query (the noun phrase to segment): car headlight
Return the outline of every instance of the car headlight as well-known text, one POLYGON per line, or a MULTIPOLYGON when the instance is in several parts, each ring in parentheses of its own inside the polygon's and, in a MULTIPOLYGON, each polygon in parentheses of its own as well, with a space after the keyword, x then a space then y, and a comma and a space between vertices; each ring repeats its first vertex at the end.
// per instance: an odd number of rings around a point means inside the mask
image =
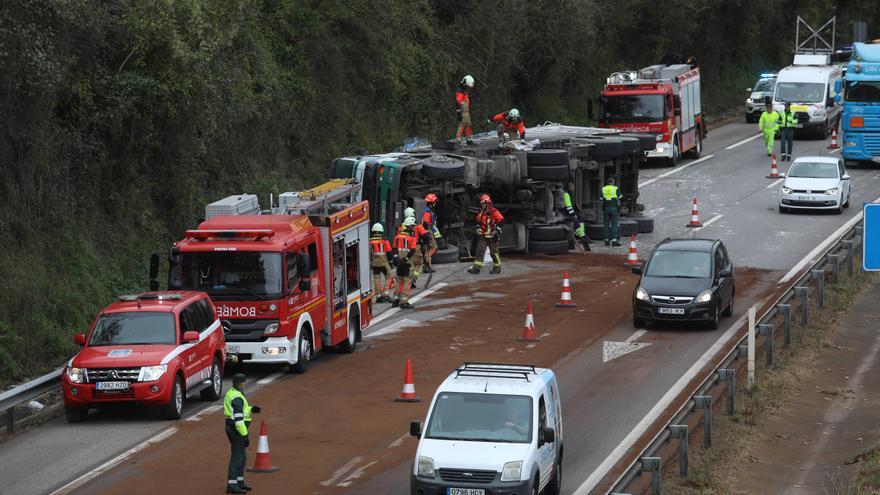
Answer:
POLYGON ((705 303, 711 301, 712 297, 712 291, 710 290, 706 290, 702 292, 696 297, 696 302, 699 303, 705 303))
POLYGON ((522 467, 522 461, 512 461, 504 464, 500 481, 519 481, 521 477, 522 467))
POLYGON ((264 334, 273 334, 278 330, 280 326, 279 323, 275 322, 276 323, 271 323, 266 326, 264 330, 264 334))
POLYGON ((781 189, 783 194, 790 194, 792 193, 792 189, 788 187, 784 186, 783 185, 781 189))
POLYGON ((66 372, 68 378, 70 382, 78 384, 85 383, 86 379, 86 368, 81 368, 67 367, 66 372))
POLYGON ((844 145, 844 146, 848 147, 852 147, 857 145, 857 143, 853 141, 846 141, 844 145))
POLYGON ((640 286, 639 286, 636 291, 635 297, 639 300, 647 301, 649 296, 646 290, 640 286))
POLYGON ((837 188, 832 188, 825 191, 826 196, 827 195, 836 195, 839 191, 839 189, 837 188))
POLYGON ((655 136, 655 140, 658 142, 662 141, 663 139, 663 134, 658 134, 655 136))
POLYGON ((429 477, 434 477, 434 462, 432 458, 427 457, 423 456, 418 456, 417 472, 418 476, 429 477))
POLYGON ((159 365, 155 366, 148 366, 142 367, 137 381, 146 382, 158 380, 167 370, 167 365, 159 365))
POLYGON ((824 109, 815 109, 815 108, 810 110, 810 114, 813 116, 818 116, 824 114, 824 109))

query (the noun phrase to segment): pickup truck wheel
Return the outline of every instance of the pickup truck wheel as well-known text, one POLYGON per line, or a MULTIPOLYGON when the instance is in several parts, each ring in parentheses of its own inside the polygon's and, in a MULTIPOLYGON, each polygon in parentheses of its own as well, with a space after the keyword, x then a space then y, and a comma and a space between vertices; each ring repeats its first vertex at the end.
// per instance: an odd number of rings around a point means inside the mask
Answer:
POLYGON ((311 343, 305 336, 306 329, 304 327, 301 331, 301 335, 298 344, 298 359, 296 364, 290 366, 290 370, 294 373, 299 374, 305 373, 308 368, 311 355, 311 343))
POLYGON ((86 421, 88 414, 88 408, 79 408, 65 407, 65 415, 69 423, 77 423, 86 421))
POLYGON ((357 344, 358 322, 357 315, 353 315, 349 320, 347 339, 340 345, 340 350, 344 353, 352 353, 356 350, 357 344))
POLYGON ((164 419, 178 419, 181 417, 185 395, 185 390, 182 380, 179 376, 174 379, 174 384, 171 391, 171 396, 169 402, 161 408, 161 414, 164 419))
POLYGON ((216 401, 222 396, 222 374, 219 359, 215 357, 211 367, 211 378, 210 376, 211 385, 200 392, 201 400, 210 401, 216 401))
POLYGON ((567 239, 563 240, 555 241, 529 241, 528 244, 529 253, 536 254, 542 253, 543 254, 565 254, 569 252, 569 243, 567 239))
POLYGON ((459 261, 460 257, 459 247, 450 243, 445 249, 438 249, 438 251, 434 253, 431 259, 432 265, 453 263, 457 263, 459 261))

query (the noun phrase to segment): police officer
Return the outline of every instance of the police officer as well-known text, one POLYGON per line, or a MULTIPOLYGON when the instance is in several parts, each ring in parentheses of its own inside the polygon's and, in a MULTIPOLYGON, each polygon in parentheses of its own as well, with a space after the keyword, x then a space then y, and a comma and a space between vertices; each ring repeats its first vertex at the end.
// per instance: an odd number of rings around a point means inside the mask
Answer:
POLYGON ((621 246, 619 239, 619 204, 621 196, 619 187, 617 186, 613 177, 606 178, 606 184, 601 191, 602 195, 603 213, 603 233, 605 246, 611 245, 617 247, 621 246))
POLYGON ((759 122, 759 128, 763 133, 767 152, 767 156, 771 156, 773 153, 775 133, 778 129, 779 114, 773 110, 772 105, 768 103, 765 110, 760 117, 759 122))
POLYGON ((261 413, 260 406, 250 406, 243 392, 246 380, 246 376, 242 373, 236 373, 232 380, 232 386, 226 394, 223 401, 225 421, 225 431, 231 447, 231 455, 228 467, 227 486, 226 493, 243 494, 253 489, 244 483, 244 474, 246 462, 246 449, 249 445, 248 430, 251 420, 251 414, 261 413))
POLYGON ((375 291, 379 294, 376 300, 377 304, 391 301, 387 293, 390 287, 392 281, 390 261, 393 255, 390 243, 384 236, 384 226, 380 223, 375 223, 371 229, 372 234, 370 238, 371 258, 371 266, 373 275, 375 291))
POLYGON ((399 307, 402 309, 409 309, 413 308, 412 304, 408 302, 411 288, 412 259, 415 255, 418 247, 416 239, 412 232, 415 221, 415 217, 406 217, 399 232, 395 238, 392 246, 396 253, 395 262, 397 269, 397 299, 392 303, 393 307, 399 307))
POLYGON ((479 274, 483 264, 483 259, 486 249, 489 249, 493 263, 492 275, 501 273, 501 260, 498 246, 501 234, 500 224, 504 219, 503 215, 492 205, 492 200, 488 194, 483 194, 480 199, 481 205, 481 211, 476 215, 477 229, 476 233, 478 241, 475 253, 475 258, 473 266, 467 272, 474 274, 479 274))
POLYGON ((784 110, 779 114, 779 121, 781 148, 781 161, 791 161, 792 150, 794 137, 794 133, 798 120, 795 112, 791 112, 791 103, 786 101, 784 106, 784 110))
POLYGON ((569 182, 563 198, 566 213, 569 219, 572 223, 572 227, 574 235, 582 245, 585 251, 591 251, 591 249, 588 236, 586 235, 584 221, 580 214, 575 210, 571 195, 575 192, 575 187, 573 182, 569 182))

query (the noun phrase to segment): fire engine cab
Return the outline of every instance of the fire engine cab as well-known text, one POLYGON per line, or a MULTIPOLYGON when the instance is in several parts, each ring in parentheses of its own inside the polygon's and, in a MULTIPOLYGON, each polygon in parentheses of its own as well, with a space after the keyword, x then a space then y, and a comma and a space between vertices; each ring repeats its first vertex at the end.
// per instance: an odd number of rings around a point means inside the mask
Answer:
POLYGON ((707 135, 701 112, 700 79, 699 68, 684 64, 652 65, 636 71, 615 72, 608 77, 600 102, 600 126, 634 132, 656 134, 656 149, 646 152, 648 158, 662 159, 672 166, 686 153, 696 159, 702 154, 702 141, 707 135))
MULTIPOLYGON (((313 355, 324 348, 335 347, 345 352, 353 352, 371 318, 373 294, 369 272, 369 210, 367 201, 353 202, 359 186, 344 180, 335 180, 306 191, 285 193, 279 196, 279 204, 263 212, 252 195, 231 196, 207 206, 206 219, 197 229, 186 231, 184 238, 173 245, 169 258, 169 287, 200 290, 208 293, 217 308, 227 343, 227 352, 235 362, 288 364, 293 372, 304 373, 313 355)), ((154 256, 150 274, 158 273, 158 257, 154 256)))

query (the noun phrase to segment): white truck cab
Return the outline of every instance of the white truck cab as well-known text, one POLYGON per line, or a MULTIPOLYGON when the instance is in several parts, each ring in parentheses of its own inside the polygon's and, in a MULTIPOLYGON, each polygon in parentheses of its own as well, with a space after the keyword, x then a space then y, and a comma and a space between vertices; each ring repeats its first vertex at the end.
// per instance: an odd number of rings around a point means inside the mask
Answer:
POLYGON ((562 476, 563 434, 561 406, 557 380, 552 370, 535 366, 486 363, 465 363, 450 374, 438 388, 431 403, 424 430, 418 420, 410 424, 410 435, 420 438, 411 473, 411 494, 416 495, 536 495, 540 493, 555 495, 560 493, 562 476))
POLYGON ((830 64, 828 55, 796 54, 792 65, 779 71, 776 81, 775 92, 773 98, 773 109, 778 112, 782 111, 786 102, 791 103, 791 108, 798 117, 797 129, 809 131, 826 138, 838 124, 842 107, 834 99, 834 91, 835 81, 842 78, 842 68, 830 64))

